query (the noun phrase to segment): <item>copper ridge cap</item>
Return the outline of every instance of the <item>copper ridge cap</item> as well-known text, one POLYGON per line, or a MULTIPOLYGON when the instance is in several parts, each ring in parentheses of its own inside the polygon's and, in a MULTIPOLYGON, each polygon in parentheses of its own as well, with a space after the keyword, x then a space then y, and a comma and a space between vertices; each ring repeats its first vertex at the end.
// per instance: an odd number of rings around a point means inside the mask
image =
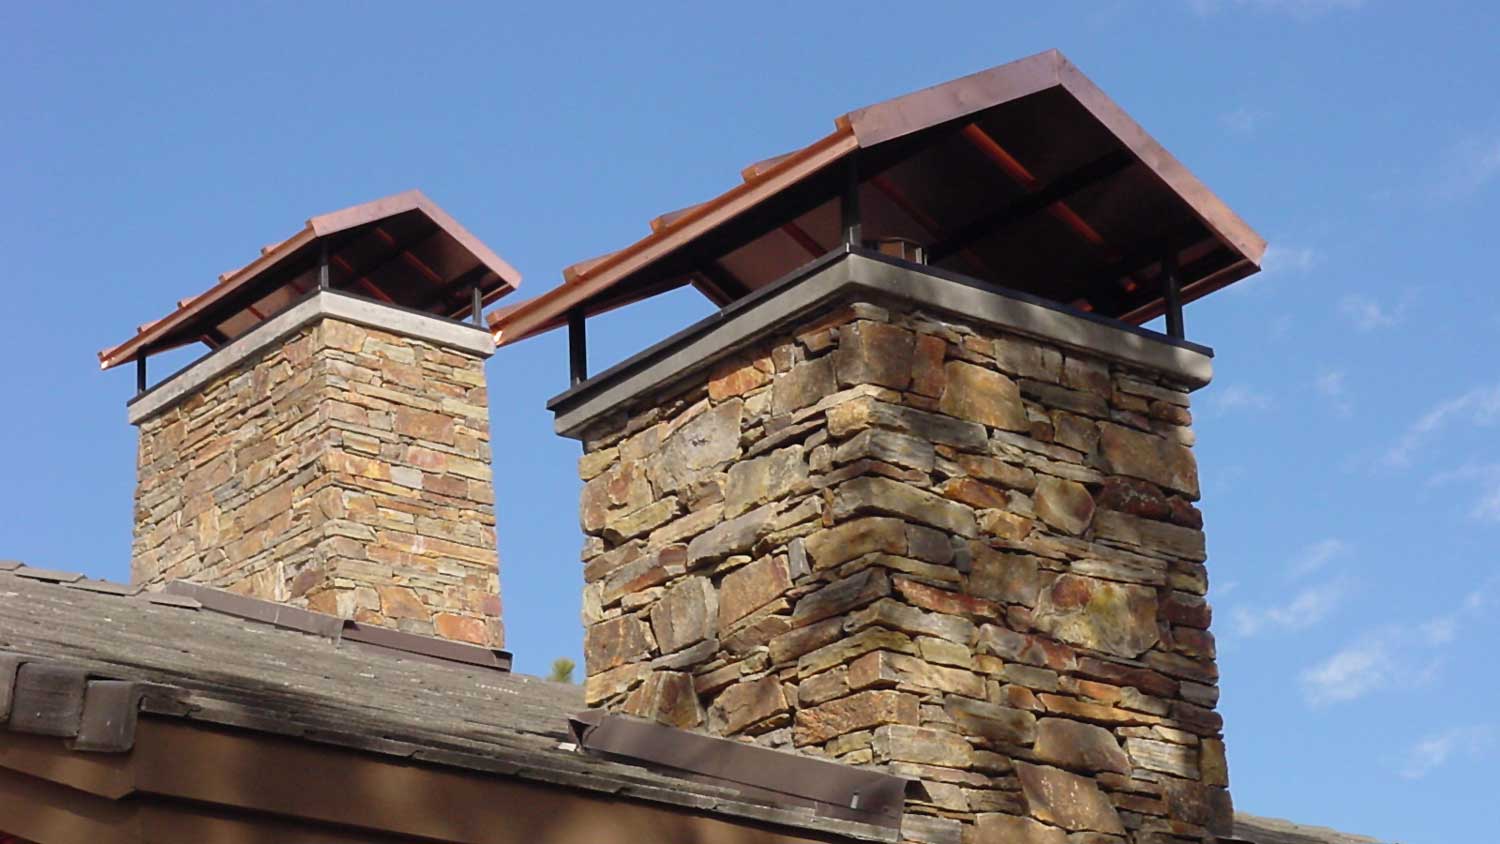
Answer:
POLYGON ((153 341, 201 313, 206 307, 239 288, 298 249, 326 236, 410 211, 420 211, 497 276, 506 292, 517 290, 522 280, 519 272, 418 189, 413 189, 309 218, 299 230, 283 240, 261 247, 259 256, 247 264, 219 275, 217 283, 201 293, 178 301, 176 309, 164 316, 138 326, 136 336, 97 352, 101 369, 108 369, 133 360, 153 341))

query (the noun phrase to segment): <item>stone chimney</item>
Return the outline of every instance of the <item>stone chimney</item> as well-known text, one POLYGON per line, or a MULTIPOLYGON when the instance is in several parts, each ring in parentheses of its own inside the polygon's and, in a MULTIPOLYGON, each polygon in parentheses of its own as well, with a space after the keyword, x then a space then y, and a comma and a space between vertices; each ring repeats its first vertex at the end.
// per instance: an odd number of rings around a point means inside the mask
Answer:
MULTIPOLYGON (((495 347, 487 330, 435 313, 403 308, 403 291, 431 290, 431 280, 402 287, 417 261, 440 277, 457 251, 437 247, 457 226, 422 200, 395 218, 379 202, 313 220, 308 230, 325 237, 316 224, 375 206, 376 213, 354 216, 363 229, 341 229, 344 254, 311 241, 298 247, 315 262, 300 267, 296 253, 279 259, 294 269, 278 276, 274 264, 257 271, 289 302, 280 311, 251 305, 251 327, 132 401, 128 418, 140 433, 132 567, 132 580, 153 589, 181 579, 409 632, 496 647, 503 646, 485 366, 495 347), (336 274, 314 256, 333 252, 333 269, 363 261, 382 270, 336 274), (356 274, 383 296, 380 302, 335 288, 353 285, 356 274), (360 252, 363 234, 388 261, 382 265, 360 252), (387 244, 381 232, 414 245, 387 244)), ((481 296, 499 289, 491 276, 487 288, 457 290, 452 301, 478 306, 481 296)), ((470 270, 470 280, 494 274, 470 270)))
POLYGON ((1205 842, 1227 833, 1231 814, 1209 610, 1188 393, 1210 380, 1210 352, 1194 344, 943 276, 911 263, 858 252, 818 264, 554 400, 559 431, 582 441, 587 698, 592 706, 921 779, 928 796, 909 801, 908 840, 972 842, 1205 842))

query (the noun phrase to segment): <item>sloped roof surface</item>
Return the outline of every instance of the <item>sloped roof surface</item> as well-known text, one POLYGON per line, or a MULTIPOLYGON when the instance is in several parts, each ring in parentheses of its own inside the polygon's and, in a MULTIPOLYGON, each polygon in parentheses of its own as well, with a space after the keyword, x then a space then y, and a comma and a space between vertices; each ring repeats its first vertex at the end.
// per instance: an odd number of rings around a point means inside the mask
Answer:
POLYGON ((330 639, 212 611, 188 597, 142 593, 117 585, 0 562, 0 658, 8 652, 81 669, 94 677, 162 684, 171 694, 148 693, 143 711, 242 728, 443 765, 673 805, 729 817, 844 834, 854 840, 890 840, 891 831, 817 815, 811 809, 761 805, 728 786, 687 780, 574 751, 567 717, 584 709, 583 688, 491 669, 369 652, 330 639))
POLYGON ((1324 827, 1310 826, 1294 823, 1286 820, 1256 816, 1240 812, 1235 815, 1235 836, 1258 844, 1386 844, 1380 840, 1364 836, 1344 833, 1324 827))
POLYGON ((1257 271, 1266 242, 1057 51, 1050 51, 839 116, 833 132, 802 148, 745 167, 739 184, 707 201, 653 218, 648 235, 630 246, 567 267, 562 286, 489 317, 502 345, 556 327, 575 309, 594 314, 689 283, 720 305, 742 297, 842 244, 840 197, 855 171, 864 242, 895 238, 923 244, 931 264, 1137 324, 1162 312, 1162 259, 1169 254, 1179 262, 1184 302, 1198 298, 1257 271))
POLYGON ((422 193, 416 189, 311 218, 293 235, 261 248, 259 256, 244 266, 222 273, 216 285, 199 294, 179 301, 167 315, 138 327, 136 335, 98 353, 102 368, 113 367, 160 351, 200 341, 216 348, 249 330, 318 286, 321 256, 327 254, 330 287, 453 319, 472 314, 472 290, 477 286, 486 304, 519 287, 520 274, 422 193))

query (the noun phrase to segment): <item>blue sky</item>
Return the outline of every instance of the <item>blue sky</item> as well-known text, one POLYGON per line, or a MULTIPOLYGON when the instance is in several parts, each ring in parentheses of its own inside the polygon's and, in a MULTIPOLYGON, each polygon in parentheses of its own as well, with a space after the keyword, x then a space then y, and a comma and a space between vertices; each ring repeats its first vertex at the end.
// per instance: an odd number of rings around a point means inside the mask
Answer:
MULTIPOLYGON (((733 184, 742 165, 820 137, 848 109, 1057 46, 1272 242, 1264 274, 1188 307, 1188 337, 1216 347, 1218 379, 1195 399, 1234 796, 1240 808, 1422 844, 1468 838, 1473 806, 1487 805, 1500 738, 1500 672, 1493 671, 1500 575, 1493 544, 1500 533, 1500 382, 1494 222, 1500 218, 1500 6, 1387 0, 1102 0, 1096 3, 540 4, 222 4, 0 4, 0 242, 6 303, 0 314, 1 557, 127 579, 135 438, 123 415, 134 381, 128 369, 99 374, 94 356, 317 213, 419 186, 523 272, 527 296, 557 284, 561 266, 637 239, 651 216, 707 197, 733 184)), ((579 647, 575 443, 555 438, 543 402, 566 385, 564 339, 554 334, 506 349, 489 363, 506 622, 520 669, 535 672, 579 647)), ((677 293, 601 320, 592 337, 597 366, 623 357, 708 312, 694 293, 677 293)))

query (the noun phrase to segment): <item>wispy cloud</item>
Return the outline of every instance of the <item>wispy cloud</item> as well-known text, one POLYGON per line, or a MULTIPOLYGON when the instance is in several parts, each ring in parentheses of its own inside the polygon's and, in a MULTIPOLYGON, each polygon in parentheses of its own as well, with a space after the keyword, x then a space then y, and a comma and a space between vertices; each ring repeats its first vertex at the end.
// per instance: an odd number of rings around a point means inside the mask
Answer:
POLYGON ((1489 725, 1472 725, 1455 727, 1423 738, 1409 749, 1400 772, 1402 778, 1419 780, 1457 756, 1475 756, 1489 751, 1494 739, 1494 728, 1489 725))
POLYGON ((1208 399, 1209 408, 1216 415, 1226 415, 1231 413, 1263 411, 1271 407, 1273 401, 1269 395, 1242 384, 1231 384, 1214 390, 1208 399))
POLYGON ((1245 9, 1262 12, 1287 14, 1299 18, 1308 18, 1331 12, 1361 9, 1365 0, 1188 0, 1189 7, 1199 15, 1212 15, 1228 9, 1245 9))
POLYGON ((1315 707, 1351 701, 1390 687, 1413 688, 1432 682, 1444 664, 1444 648, 1456 641, 1464 625, 1485 617, 1500 592, 1500 575, 1495 575, 1464 595, 1455 609, 1409 626, 1389 625, 1367 631, 1355 641, 1303 671, 1300 677, 1306 702, 1315 707))
POLYGON ((1343 370, 1324 370, 1315 379, 1314 386, 1318 393, 1328 400, 1329 405, 1339 416, 1347 416, 1353 413, 1353 403, 1349 398, 1347 386, 1347 373, 1343 370))
POLYGON ((1428 485, 1434 487, 1464 484, 1472 484, 1479 486, 1479 494, 1470 511, 1470 516, 1477 520, 1491 522, 1500 522, 1500 463, 1475 463, 1437 474, 1428 480, 1428 485))
POLYGON ((1230 613, 1235 634, 1247 638, 1269 631, 1293 632, 1306 629, 1320 622, 1341 604, 1349 591, 1350 584, 1344 578, 1302 589, 1283 605, 1264 607, 1237 607, 1230 613))
POLYGON ((1471 135, 1460 140, 1451 147, 1443 157, 1443 174, 1438 181, 1438 198, 1451 200, 1460 198, 1476 193, 1500 177, 1500 133, 1491 133, 1486 135, 1471 135))
POLYGON ((1241 107, 1221 115, 1220 122, 1224 129, 1233 135, 1251 135, 1269 119, 1270 113, 1262 109, 1246 106, 1241 107))
POLYGON ((1405 306, 1388 307, 1369 297, 1358 294, 1349 294, 1340 301, 1338 309, 1340 315, 1351 322, 1359 331, 1368 332, 1397 325, 1404 315, 1405 306))
POLYGON ((1324 259, 1323 253, 1318 249, 1308 246, 1284 245, 1278 242, 1272 242, 1266 249, 1261 261, 1261 272, 1228 288, 1241 294, 1246 294, 1261 288, 1282 276, 1305 275, 1320 265, 1324 259))
POLYGON ((1307 701, 1315 706, 1320 706, 1357 699, 1388 684, 1396 673, 1396 664, 1388 636, 1372 635, 1359 642, 1341 649, 1323 661, 1305 670, 1300 677, 1307 701))
MULTIPOLYGON (((1438 403, 1416 420, 1383 456, 1383 461, 1388 467, 1403 468, 1410 465, 1416 453, 1428 439, 1441 430, 1455 424, 1466 424, 1477 427, 1488 427, 1500 419, 1500 384, 1490 386, 1476 387, 1462 394, 1438 403)), ((1500 510, 1500 500, 1494 505, 1500 510)))
POLYGON ((1349 552, 1349 545, 1345 541, 1335 538, 1327 538, 1314 543, 1302 549, 1293 557, 1289 566, 1289 573, 1296 578, 1304 577, 1323 569, 1331 561, 1349 552))

